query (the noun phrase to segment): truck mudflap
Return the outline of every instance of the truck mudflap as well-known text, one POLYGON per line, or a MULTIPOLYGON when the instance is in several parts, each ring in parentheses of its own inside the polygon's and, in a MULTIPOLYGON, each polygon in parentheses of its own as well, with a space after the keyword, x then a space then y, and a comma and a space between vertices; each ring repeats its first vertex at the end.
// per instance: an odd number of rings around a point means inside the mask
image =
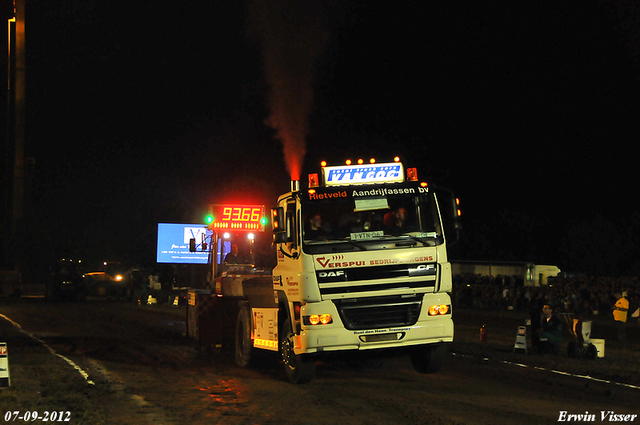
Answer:
POLYGON ((253 347, 274 351, 278 351, 278 308, 252 308, 253 320, 253 347))

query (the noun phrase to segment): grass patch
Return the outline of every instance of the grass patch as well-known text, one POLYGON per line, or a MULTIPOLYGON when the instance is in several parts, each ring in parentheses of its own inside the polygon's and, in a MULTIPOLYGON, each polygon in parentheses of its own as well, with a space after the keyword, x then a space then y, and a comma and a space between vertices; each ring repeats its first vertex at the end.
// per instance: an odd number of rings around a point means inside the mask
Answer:
POLYGON ((16 329, 9 323, 0 318, 0 341, 7 342, 9 357, 9 367, 11 382, 10 387, 0 389, 0 420, 4 420, 5 413, 18 411, 21 416, 28 412, 37 412, 41 417, 47 412, 70 412, 70 423, 79 423, 93 425, 109 423, 102 405, 104 390, 89 385, 85 379, 62 359, 54 355, 39 342, 16 329))

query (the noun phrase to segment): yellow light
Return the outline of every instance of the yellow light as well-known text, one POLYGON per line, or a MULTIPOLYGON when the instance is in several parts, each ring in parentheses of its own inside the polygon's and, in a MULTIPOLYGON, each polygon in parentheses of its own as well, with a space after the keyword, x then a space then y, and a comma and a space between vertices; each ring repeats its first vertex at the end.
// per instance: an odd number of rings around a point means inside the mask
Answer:
POLYGON ((320 325, 318 324, 324 325, 332 323, 332 318, 331 314, 312 314, 314 315, 306 316, 305 319, 305 324, 314 325, 320 325))
POLYGON ((428 183, 426 182, 421 182, 420 185, 422 187, 427 187, 428 185, 428 183))
POLYGON ((428 312, 429 316, 446 315, 449 311, 449 306, 447 305, 434 305, 430 307, 429 306, 428 312))
POLYGON ((321 161, 320 165, 322 166, 320 167, 325 167, 327 166, 327 162, 323 160, 324 161, 321 161))
POLYGON ((349 159, 348 159, 345 161, 346 165, 351 165, 352 163, 353 162, 349 159))
POLYGON ((121 275, 116 275, 115 278, 116 281, 121 281, 123 280, 123 276, 121 275))
POLYGON ((314 189, 309 189, 308 192, 310 194, 315 194, 316 192, 316 190, 314 189))
POLYGON ((357 162, 360 166, 361 165, 365 162, 364 161, 361 157, 360 160, 359 158, 357 162))
POLYGON ((374 164, 376 162, 375 158, 370 158, 370 161, 368 161, 372 164, 374 164))
POLYGON ((399 162, 400 160, 401 159, 397 156, 395 157, 394 158, 394 162, 399 162))

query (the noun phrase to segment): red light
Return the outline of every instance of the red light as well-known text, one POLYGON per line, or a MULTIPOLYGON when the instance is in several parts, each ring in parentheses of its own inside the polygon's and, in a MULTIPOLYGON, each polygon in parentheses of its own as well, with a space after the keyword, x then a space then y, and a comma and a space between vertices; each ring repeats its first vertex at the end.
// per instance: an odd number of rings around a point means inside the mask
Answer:
POLYGON ((407 171, 407 180, 410 181, 416 181, 418 180, 417 173, 417 169, 415 168, 408 168, 407 171))
POLYGON ((318 187, 319 185, 319 177, 317 173, 313 173, 308 175, 309 183, 309 187, 318 187))

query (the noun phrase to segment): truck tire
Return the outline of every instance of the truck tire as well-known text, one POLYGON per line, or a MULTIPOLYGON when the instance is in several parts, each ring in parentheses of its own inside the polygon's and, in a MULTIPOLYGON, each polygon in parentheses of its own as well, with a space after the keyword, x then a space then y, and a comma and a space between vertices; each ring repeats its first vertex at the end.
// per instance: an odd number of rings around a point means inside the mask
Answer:
POLYGON ((309 382, 314 378, 316 366, 315 362, 312 357, 303 355, 296 355, 294 351, 294 344, 292 340, 294 336, 289 318, 284 322, 280 334, 280 351, 284 365, 285 373, 289 381, 296 384, 301 384, 309 382))
POLYGON ((250 366, 254 353, 253 343, 251 337, 251 311, 247 302, 240 307, 236 321, 235 344, 235 360, 237 365, 244 367, 250 366))
POLYGON ((427 374, 439 371, 444 361, 446 353, 446 349, 444 344, 429 344, 419 346, 412 349, 410 356, 414 369, 420 373, 427 374))

